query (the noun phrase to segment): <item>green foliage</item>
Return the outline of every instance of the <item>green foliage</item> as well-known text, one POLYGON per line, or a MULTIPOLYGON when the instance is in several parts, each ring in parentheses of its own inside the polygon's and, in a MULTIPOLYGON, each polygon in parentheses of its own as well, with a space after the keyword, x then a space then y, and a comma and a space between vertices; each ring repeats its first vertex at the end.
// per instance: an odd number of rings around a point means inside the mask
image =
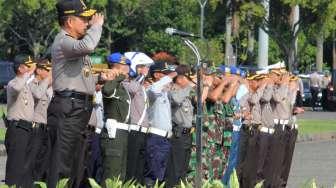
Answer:
POLYGON ((265 181, 262 181, 258 183, 255 185, 255 188, 262 188, 263 186, 263 182, 265 181))
POLYGON ((94 179, 90 178, 89 179, 89 183, 92 188, 101 188, 101 187, 94 179))
POLYGON ((317 188, 316 182, 315 179, 312 179, 304 183, 301 187, 302 188, 317 188))
POLYGON ((311 70, 311 68, 315 62, 316 50, 316 46, 310 41, 307 38, 303 33, 300 33, 299 36, 298 42, 298 46, 299 52, 298 57, 300 64, 299 70, 302 72, 310 72, 311 70))
POLYGON ((47 184, 44 182, 34 182, 34 184, 38 186, 40 188, 47 188, 47 184))
MULTIPOLYGON (((202 58, 211 60, 216 64, 224 63, 225 21, 228 16, 234 17, 236 30, 231 42, 237 50, 238 63, 243 63, 252 60, 256 57, 256 47, 251 54, 247 52, 248 44, 247 32, 253 32, 256 39, 258 27, 268 28, 268 32, 270 36, 269 62, 273 63, 282 60, 287 61, 289 53, 293 48, 293 31, 290 25, 290 12, 293 5, 300 5, 299 51, 297 55, 300 67, 303 69, 310 66, 315 60, 316 45, 315 40, 316 36, 322 34, 326 40, 332 41, 331 33, 335 32, 336 20, 336 0, 290 0, 270 1, 270 21, 264 22, 265 9, 259 0, 243 1, 231 1, 228 7, 227 1, 221 0, 208 0, 205 9, 204 31, 205 41, 195 41, 200 48, 202 58)), ((111 52, 142 51, 151 54, 161 51, 166 51, 178 57, 180 63, 194 64, 195 60, 191 51, 176 37, 167 36, 164 32, 165 28, 171 27, 195 33, 200 33, 200 8, 199 3, 207 0, 88 0, 88 5, 104 13, 106 17, 102 37, 95 55, 105 56, 111 52)), ((37 58, 47 56, 54 37, 59 29, 55 7, 56 0, 24 0, 16 1, 2 0, 0 4, 0 47, 0 59, 11 59, 19 53, 32 54, 37 58)))
POLYGON ((236 172, 236 170, 234 170, 230 177, 230 187, 233 188, 239 188, 239 183, 238 178, 236 172))
POLYGON ((69 180, 68 178, 64 178, 66 179, 62 179, 59 181, 58 182, 56 186, 56 188, 66 188, 67 186, 67 184, 69 180))
MULTIPOLYGON (((113 180, 109 179, 108 178, 105 182, 105 186, 103 187, 109 188, 146 188, 146 186, 144 186, 134 181, 128 181, 124 183, 118 178, 114 178, 113 180)), ((213 181, 207 181, 203 183, 202 188, 226 188, 222 183, 221 181, 217 180, 213 181)), ((230 188, 239 188, 239 184, 237 176, 235 171, 234 171, 230 178, 230 188)), ((315 178, 304 183, 301 187, 304 188, 317 188, 315 178)), ((194 187, 192 183, 180 181, 182 182, 180 184, 175 187, 179 188, 192 188, 194 187)), ((58 182, 56 187, 59 188, 66 188, 67 186, 68 179, 63 179, 58 182)), ((91 187, 94 188, 103 188, 98 184, 97 184, 95 180, 90 178, 89 181, 91 187)), ((160 184, 157 180, 153 188, 164 188, 166 184, 162 183, 160 184)), ((41 188, 46 188, 46 183, 42 182, 35 182, 35 186, 36 185, 41 188)), ((0 188, 15 188, 15 186, 1 185, 0 184, 0 188)), ((255 188, 259 188, 263 187, 263 182, 261 182, 256 185, 255 184, 255 188)))
MULTIPOLYGON (((69 180, 68 178, 66 178, 59 180, 57 183, 56 188, 66 188, 68 187, 67 184, 69 180)), ((44 182, 34 182, 34 184, 38 186, 40 188, 47 188, 47 184, 44 182)))
POLYGON ((22 1, 6 1, 0 2, 2 10, 0 10, 0 16, 4 19, 1 19, 0 24, 3 29, 0 30, 5 40, 0 40, 0 44, 2 47, 2 54, 9 56, 14 56, 19 53, 27 53, 32 54, 35 58, 46 55, 48 46, 50 45, 58 27, 56 17, 55 6, 56 0, 24 0, 22 1))
POLYGON ((284 55, 283 55, 281 50, 275 41, 271 37, 269 40, 269 63, 272 64, 276 63, 280 61, 281 61, 285 60, 283 59, 284 55))

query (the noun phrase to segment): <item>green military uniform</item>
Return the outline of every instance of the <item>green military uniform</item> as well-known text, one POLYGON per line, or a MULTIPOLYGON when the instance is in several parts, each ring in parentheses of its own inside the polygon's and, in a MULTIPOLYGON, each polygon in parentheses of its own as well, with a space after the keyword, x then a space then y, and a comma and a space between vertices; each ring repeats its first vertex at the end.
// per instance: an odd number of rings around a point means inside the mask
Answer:
POLYGON ((108 121, 112 119, 116 121, 114 124, 110 124, 106 123, 105 127, 101 134, 101 147, 103 166, 103 180, 119 176, 121 180, 125 180, 127 159, 128 135, 128 129, 125 124, 124 127, 119 124, 118 123, 129 123, 130 103, 131 100, 129 94, 121 82, 125 79, 125 76, 121 75, 116 78, 116 79, 106 82, 102 89, 103 96, 104 110, 104 116, 108 121))
MULTIPOLYGON (((226 166, 228 157, 228 153, 231 143, 231 139, 232 125, 227 118, 231 113, 231 117, 233 113, 231 110, 230 105, 225 105, 221 102, 214 103, 207 101, 204 106, 204 117, 203 121, 202 142, 203 147, 202 158, 202 171, 203 179, 207 180, 211 180, 220 179, 224 173, 226 166)), ((189 178, 195 178, 196 169, 196 158, 195 135, 193 135, 193 147, 192 151, 190 165, 193 171, 189 174, 189 178)))

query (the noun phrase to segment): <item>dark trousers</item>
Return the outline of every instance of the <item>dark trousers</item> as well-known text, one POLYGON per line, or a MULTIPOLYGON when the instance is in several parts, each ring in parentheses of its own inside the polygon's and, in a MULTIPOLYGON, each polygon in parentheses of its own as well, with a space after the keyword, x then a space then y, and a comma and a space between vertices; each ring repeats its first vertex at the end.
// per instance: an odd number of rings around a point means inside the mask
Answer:
POLYGON ((269 188, 276 188, 281 187, 282 181, 281 183, 281 178, 282 166, 284 158, 286 142, 286 135, 283 129, 282 125, 276 125, 274 135, 271 144, 271 148, 268 160, 271 161, 268 163, 273 165, 268 165, 265 170, 265 178, 264 187, 269 188))
POLYGON ((94 179, 97 183, 101 183, 102 179, 102 162, 100 144, 100 135, 94 132, 96 131, 92 130, 89 130, 89 139, 88 144, 89 142, 88 153, 89 157, 88 155, 89 160, 88 161, 87 176, 94 179))
POLYGON ((264 180, 264 182, 268 181, 266 179, 267 175, 266 172, 266 168, 273 165, 270 159, 271 145, 273 137, 273 134, 260 132, 259 136, 258 137, 259 149, 257 157, 257 183, 264 180))
POLYGON ((32 179, 32 165, 30 161, 32 161, 29 155, 31 151, 31 146, 30 142, 32 133, 32 127, 31 123, 23 121, 9 121, 9 125, 6 132, 5 140, 5 144, 7 155, 6 170, 5 181, 8 186, 15 185, 19 187, 27 188, 32 187, 33 180, 32 179))
POLYGON ((323 88, 325 89, 322 89, 322 97, 321 101, 322 99, 322 104, 323 110, 326 110, 327 108, 328 102, 327 97, 328 93, 328 89, 327 88, 323 88))
POLYGON ((245 188, 253 188, 255 185, 257 181, 257 156, 259 152, 259 142, 258 144, 259 130, 254 125, 249 132, 248 144, 246 153, 246 157, 244 163, 245 163, 243 169, 241 186, 245 188))
POLYGON ((319 91, 318 87, 311 87, 310 89, 312 97, 311 104, 313 108, 316 107, 317 100, 318 96, 318 89, 319 91))
POLYGON ((30 155, 31 155, 33 170, 33 180, 36 181, 46 181, 49 162, 50 154, 50 147, 47 126, 43 124, 38 124, 36 128, 33 128, 32 136, 31 141, 32 149, 30 155))
POLYGON ((236 169, 237 175, 240 183, 241 182, 242 182, 243 175, 243 171, 244 167, 246 164, 246 157, 248 145, 249 131, 249 127, 245 126, 247 125, 242 125, 240 132, 239 146, 237 147, 239 148, 238 153, 238 161, 236 169))
POLYGON ((166 138, 153 134, 148 134, 147 138, 146 149, 145 171, 145 184, 150 187, 154 185, 157 180, 160 182, 164 180, 164 177, 171 147, 170 141, 166 138))
POLYGON ((298 107, 303 107, 303 100, 302 95, 300 91, 297 91, 295 104, 297 108, 298 107))
POLYGON ((87 135, 86 131, 88 123, 92 110, 92 102, 87 100, 81 100, 68 97, 61 97, 56 95, 52 100, 48 108, 48 123, 51 148, 51 155, 49 163, 48 184, 48 188, 55 188, 57 181, 63 178, 70 178, 68 185, 70 187, 79 187, 83 179, 85 167, 85 160, 87 148, 87 135))
POLYGON ((286 130, 288 137, 286 141, 287 141, 285 147, 285 154, 283 162, 283 169, 281 175, 282 185, 280 186, 285 187, 286 187, 288 178, 289 176, 291 165, 295 147, 295 145, 298 133, 297 129, 292 129, 288 127, 287 126, 286 130))
POLYGON ((108 138, 107 132, 108 131, 104 128, 101 134, 101 139, 100 139, 102 159, 103 173, 103 178, 102 180, 104 183, 107 178, 113 179, 114 178, 118 178, 118 176, 121 181, 124 181, 126 176, 127 161, 128 149, 128 131, 118 129, 116 132, 115 138, 111 139, 112 138, 108 138))
POLYGON ((145 156, 146 136, 144 133, 135 131, 131 131, 129 134, 128 141, 128 151, 127 162, 126 179, 131 180, 131 179, 135 180, 139 183, 144 184, 144 174, 145 156))
POLYGON ((166 187, 174 187, 180 183, 180 181, 185 181, 186 179, 187 173, 188 171, 191 154, 192 138, 190 133, 190 129, 186 129, 188 130, 184 132, 180 130, 177 130, 181 133, 179 134, 174 134, 174 136, 170 139, 171 145, 171 151, 168 159, 166 172, 165 179, 166 187))

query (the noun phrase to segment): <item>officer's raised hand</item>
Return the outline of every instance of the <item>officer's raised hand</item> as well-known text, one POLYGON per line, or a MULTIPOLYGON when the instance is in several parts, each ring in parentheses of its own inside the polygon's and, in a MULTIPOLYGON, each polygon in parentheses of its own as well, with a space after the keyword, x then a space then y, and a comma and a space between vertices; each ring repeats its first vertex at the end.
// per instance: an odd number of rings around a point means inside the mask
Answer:
POLYGON ((168 76, 172 79, 176 77, 178 75, 177 72, 175 72, 175 71, 170 73, 166 76, 168 76))
POLYGON ((47 78, 46 78, 48 81, 49 87, 52 83, 52 71, 49 71, 48 74, 47 78))
POLYGON ((36 69, 36 64, 31 64, 27 72, 28 75, 33 75, 36 69))
POLYGON ((101 79, 105 81, 107 81, 114 80, 120 73, 119 71, 114 69, 111 69, 107 72, 105 72, 101 73, 101 79))
POLYGON ((203 82, 204 87, 209 87, 209 88, 213 85, 214 79, 214 77, 210 76, 205 76, 203 82))
POLYGON ((104 22, 104 15, 101 13, 97 13, 93 15, 89 23, 90 25, 94 25, 96 24, 102 26, 104 22))

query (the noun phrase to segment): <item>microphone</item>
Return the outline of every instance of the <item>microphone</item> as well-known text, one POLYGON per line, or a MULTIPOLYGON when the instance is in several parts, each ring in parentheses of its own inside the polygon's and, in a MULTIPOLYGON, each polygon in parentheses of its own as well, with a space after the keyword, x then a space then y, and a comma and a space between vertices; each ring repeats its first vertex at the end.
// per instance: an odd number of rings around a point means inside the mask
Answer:
POLYGON ((170 28, 166 28, 165 33, 167 33, 169 35, 175 35, 183 37, 190 37, 199 38, 199 36, 195 35, 195 34, 182 31, 176 30, 178 29, 170 28))

